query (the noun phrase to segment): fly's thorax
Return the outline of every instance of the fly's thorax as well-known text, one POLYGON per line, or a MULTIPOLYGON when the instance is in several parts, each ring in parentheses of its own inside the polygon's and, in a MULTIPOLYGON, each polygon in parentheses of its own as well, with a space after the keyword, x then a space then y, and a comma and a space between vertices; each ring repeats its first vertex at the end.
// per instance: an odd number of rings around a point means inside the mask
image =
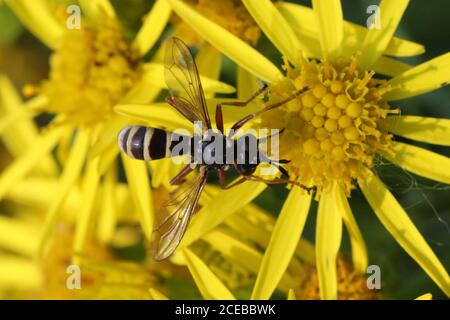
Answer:
POLYGON ((270 162, 266 154, 262 148, 260 148, 259 141, 256 135, 252 134, 246 134, 236 139, 229 138, 220 132, 208 131, 203 137, 201 141, 195 139, 193 139, 193 154, 197 156, 197 159, 202 161, 203 164, 210 165, 235 165, 239 164, 250 165, 257 165, 262 162, 270 162))
POLYGON ((192 163, 208 165, 223 169, 223 165, 248 164, 257 164, 268 158, 265 155, 260 149, 258 143, 258 138, 254 135, 248 134, 235 139, 230 138, 224 135, 220 131, 208 130, 202 136, 197 134, 190 136, 172 133, 173 140, 171 146, 172 157, 183 155, 189 155, 192 163))

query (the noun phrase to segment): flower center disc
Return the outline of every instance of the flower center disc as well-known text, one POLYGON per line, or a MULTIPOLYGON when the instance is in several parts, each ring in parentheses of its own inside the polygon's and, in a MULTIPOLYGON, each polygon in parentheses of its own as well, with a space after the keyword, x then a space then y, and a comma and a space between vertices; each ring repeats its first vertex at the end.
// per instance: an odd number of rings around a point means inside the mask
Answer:
POLYGON ((52 55, 50 61, 50 79, 43 83, 42 92, 49 97, 49 104, 45 111, 66 115, 66 120, 77 125, 89 125, 101 122, 112 114, 112 108, 129 90, 139 77, 139 65, 137 57, 124 37, 119 27, 112 22, 105 22, 99 25, 89 25, 85 23, 82 28, 67 31, 61 40, 60 46, 52 55))
POLYGON ((292 177, 296 178, 303 184, 317 187, 319 196, 324 185, 331 181, 337 181, 343 184, 348 194, 353 186, 353 180, 359 177, 361 166, 372 167, 376 151, 384 149, 391 138, 387 130, 386 118, 388 114, 398 112, 390 109, 383 96, 389 88, 381 86, 385 80, 374 79, 372 71, 361 72, 357 67, 356 59, 352 58, 349 64, 333 65, 325 60, 321 61, 302 59, 296 67, 285 64, 287 76, 283 81, 270 86, 269 101, 279 101, 291 95, 296 91, 306 86, 310 88, 308 92, 291 101, 284 106, 262 115, 261 126, 266 127, 286 128, 280 139, 280 158, 292 160, 286 167, 292 177))

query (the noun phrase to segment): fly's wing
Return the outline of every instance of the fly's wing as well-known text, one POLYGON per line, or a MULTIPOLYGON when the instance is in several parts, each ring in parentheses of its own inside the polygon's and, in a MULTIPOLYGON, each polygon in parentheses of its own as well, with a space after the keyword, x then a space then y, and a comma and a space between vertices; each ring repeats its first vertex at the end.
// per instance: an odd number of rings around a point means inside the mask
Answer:
POLYGON ((201 193, 206 183, 206 169, 201 167, 199 175, 195 179, 176 189, 172 199, 168 206, 173 207, 168 216, 159 226, 155 231, 159 234, 159 238, 155 239, 156 246, 154 250, 154 256, 155 260, 162 260, 168 258, 175 250, 178 246, 186 230, 191 217, 197 205, 201 193))
POLYGON ((173 37, 166 40, 165 59, 165 80, 172 96, 165 100, 192 122, 197 121, 202 121, 203 128, 206 130, 211 128, 211 124, 201 83, 197 67, 194 58, 186 45, 178 38, 173 37))

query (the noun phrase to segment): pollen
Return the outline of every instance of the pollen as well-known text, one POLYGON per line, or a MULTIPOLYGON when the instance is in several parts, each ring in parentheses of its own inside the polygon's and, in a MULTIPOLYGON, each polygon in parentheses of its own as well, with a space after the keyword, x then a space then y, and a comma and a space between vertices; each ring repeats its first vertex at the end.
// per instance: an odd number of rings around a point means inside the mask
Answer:
MULTIPOLYGON (((185 1, 200 13, 241 39, 254 46, 256 45, 261 35, 261 31, 245 7, 240 0, 187 0, 185 1)), ((183 40, 190 45, 201 45, 205 44, 205 40, 201 39, 189 26, 178 17, 174 16, 172 20, 175 26, 175 34, 183 37, 183 40)))
POLYGON ((262 115, 261 127, 273 127, 272 118, 285 119, 280 128, 286 128, 280 139, 280 157, 291 161, 285 166, 292 178, 305 185, 318 188, 317 197, 319 197, 323 187, 329 182, 336 181, 343 184, 348 195, 354 186, 355 181, 362 173, 362 167, 371 168, 376 154, 386 148, 392 137, 387 130, 386 116, 399 112, 391 107, 382 97, 387 91, 383 80, 374 78, 374 72, 359 70, 356 57, 352 57, 347 63, 332 64, 326 60, 319 61, 302 59, 294 67, 285 62, 286 77, 278 83, 271 84, 268 101, 281 101, 307 85, 310 90, 281 107, 262 115), (283 118, 276 113, 284 114, 283 118))
POLYGON ((106 21, 99 24, 91 25, 85 22, 82 28, 66 31, 57 49, 50 58, 50 78, 43 83, 40 90, 49 98, 49 104, 45 111, 61 115, 75 125, 92 125, 100 122, 112 115, 114 104, 121 100, 140 77, 140 68, 139 61, 124 36, 119 26, 111 21, 106 21))

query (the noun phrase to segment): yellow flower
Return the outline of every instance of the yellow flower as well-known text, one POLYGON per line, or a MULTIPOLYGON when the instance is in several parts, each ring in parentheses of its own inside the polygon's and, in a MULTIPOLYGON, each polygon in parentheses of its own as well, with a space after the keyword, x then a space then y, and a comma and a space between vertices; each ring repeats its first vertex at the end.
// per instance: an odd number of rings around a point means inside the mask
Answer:
MULTIPOLYGON (((32 91, 38 95, 25 103, 26 109, 6 80, 2 81, 3 86, 0 91, 9 100, 1 106, 4 110, 0 128, 11 145, 22 146, 19 157, 0 175, 0 199, 5 197, 12 187, 30 173, 32 169, 49 156, 56 146, 58 159, 63 168, 59 180, 59 186, 52 195, 53 200, 47 209, 46 221, 39 242, 38 256, 43 256, 55 225, 61 216, 61 209, 72 189, 80 187, 80 197, 73 248, 73 252, 80 253, 84 250, 92 221, 96 220, 95 213, 96 206, 100 204, 104 229, 103 241, 109 241, 115 226, 117 209, 114 203, 116 199, 119 149, 116 144, 117 134, 121 127, 131 124, 141 124, 142 120, 134 120, 115 113, 115 105, 137 104, 144 107, 145 114, 154 116, 148 125, 166 128, 180 127, 181 116, 167 104, 143 105, 155 100, 165 86, 161 59, 163 48, 158 50, 151 62, 145 62, 143 57, 157 42, 170 16, 171 9, 165 0, 158 0, 144 19, 141 27, 133 41, 129 43, 123 35, 113 7, 108 0, 78 1, 83 13, 79 29, 70 30, 66 25, 67 15, 61 20, 61 10, 55 9, 55 2, 45 0, 34 2, 20 0, 7 2, 26 27, 54 51, 50 63, 50 77, 35 89, 28 87, 25 91, 32 91), (31 134, 30 129, 24 127, 29 118, 43 111, 55 114, 55 118, 41 135, 31 134), (15 140, 13 132, 21 132, 15 140)), ((145 163, 122 157, 133 204, 145 235, 150 240, 153 229, 154 211, 152 204, 152 191, 148 176, 148 168, 145 163)), ((232 87, 207 78, 202 78, 206 92, 234 92, 232 87)), ((173 172, 173 167, 168 167, 164 160, 151 165, 152 170, 160 177, 157 181, 167 183, 162 177, 173 172)), ((58 173, 55 161, 50 159, 44 168, 53 176, 58 173)))
MULTIPOLYGON (((261 31, 240 0, 236 0, 186 0, 185 2, 199 12, 229 31, 236 36, 252 45, 256 45, 261 35, 261 31)), ((182 38, 188 45, 197 45, 202 46, 206 44, 206 41, 197 35, 192 30, 184 21, 177 16, 173 16, 174 35, 182 38)))
MULTIPOLYGON (((108 248, 94 241, 88 243, 84 256, 78 259, 80 289, 69 288, 67 284, 69 279, 72 254, 67 248, 71 246, 74 239, 73 228, 68 224, 58 223, 53 239, 50 244, 46 258, 38 261, 32 257, 36 254, 37 246, 34 237, 38 236, 38 221, 28 221, 22 218, 9 218, 0 216, 0 228, 5 236, 0 239, 0 248, 8 250, 9 254, 0 253, 0 297, 7 299, 16 298, 25 299, 151 299, 149 289, 158 290, 165 290, 158 280, 167 268, 160 266, 156 270, 147 264, 113 260, 112 254, 108 248)), ((39 212, 31 212, 37 216, 39 212)))
MULTIPOLYGON (((184 2, 219 25, 250 45, 255 46, 261 35, 261 30, 240 0, 186 0, 184 2)), ((189 25, 178 16, 173 14, 171 19, 173 27, 173 35, 180 38, 189 45, 197 46, 198 52, 196 58, 196 62, 200 73, 213 79, 218 79, 220 75, 223 65, 222 52, 212 46, 195 32, 189 25)), ((237 93, 239 99, 245 99, 259 88, 259 82, 246 70, 238 66, 237 71, 238 84, 237 93)), ((224 109, 224 120, 231 123, 230 119, 235 119, 237 120, 247 114, 252 107, 250 107, 244 112, 234 110, 224 109)), ((214 108, 218 101, 216 100, 210 103, 214 108)), ((207 98, 212 98, 212 95, 207 95, 207 98)), ((222 98, 220 102, 227 100, 222 98)))
MULTIPOLYGON (((158 279, 159 275, 146 264, 114 259, 111 251, 106 247, 94 241, 89 242, 83 256, 79 258, 78 266, 80 271, 80 289, 69 289, 67 285, 69 275, 68 270, 71 259, 71 255, 67 248, 72 246, 74 238, 73 228, 69 225, 59 224, 49 248, 47 257, 40 264, 44 281, 43 285, 38 292, 38 298, 47 299, 150 299, 149 288, 156 290, 162 290, 158 279)), ((161 266, 159 272, 165 270, 161 266)))
MULTIPOLYGON (((148 299, 155 295, 170 291, 161 280, 168 278, 186 277, 186 272, 179 267, 168 262, 156 264, 152 261, 134 262, 117 260, 110 248, 118 249, 135 245, 142 240, 142 233, 135 227, 138 220, 137 215, 130 215, 128 208, 129 194, 127 187, 122 184, 117 186, 117 195, 115 203, 117 210, 117 221, 120 226, 113 229, 110 239, 105 243, 105 230, 109 232, 109 227, 104 225, 109 222, 101 218, 104 214, 100 212, 100 218, 97 222, 96 236, 90 235, 86 243, 86 248, 81 255, 73 255, 71 248, 75 239, 78 208, 81 200, 79 190, 72 190, 62 208, 61 218, 55 226, 54 234, 49 243, 46 256, 39 260, 35 259, 38 249, 38 239, 43 226, 44 210, 52 203, 52 195, 58 189, 58 181, 54 178, 32 177, 21 181, 9 191, 0 219, 0 297, 8 299, 148 299), (70 276, 69 269, 75 259, 80 271, 80 281, 81 289, 71 289, 66 286, 70 276)), ((163 199, 156 193, 154 207, 161 206, 163 199)))
MULTIPOLYGON (((392 115, 395 111, 388 105, 392 101, 420 95, 448 84, 450 55, 446 54, 414 67, 404 64, 389 56, 413 56, 423 53, 424 46, 392 36, 409 1, 382 1, 380 7, 381 13, 381 29, 368 29, 344 21, 340 1, 313 1, 313 9, 286 2, 275 4, 268 0, 243 0, 244 4, 261 29, 285 58, 286 75, 252 47, 214 22, 178 0, 169 0, 174 11, 198 34, 249 72, 270 84, 269 96, 272 101, 288 96, 307 85, 312 90, 287 105, 268 114, 264 124, 277 128, 286 128, 291 132, 280 139, 281 148, 290 156, 289 174, 318 188, 319 205, 316 228, 316 256, 321 299, 337 299, 337 284, 336 259, 341 241, 343 222, 351 237, 353 262, 358 272, 365 272, 367 265, 366 247, 347 200, 352 188, 359 186, 379 219, 399 243, 448 296, 450 293, 450 279, 445 269, 398 202, 372 170, 375 156, 379 155, 416 174, 444 183, 450 183, 449 173, 442 169, 449 166, 450 160, 443 156, 409 144, 393 141, 393 134, 433 144, 449 145, 450 120, 392 115), (377 73, 393 77, 385 82, 374 78, 377 73)), ((293 187, 285 203, 272 233, 271 240, 264 255, 252 297, 262 299, 270 297, 290 261, 303 229, 312 199, 302 190, 293 187)), ((264 189, 253 186, 245 201, 250 201, 264 189)), ((238 205, 227 203, 227 209, 231 211, 238 205)))
POLYGON ((1 215, 0 218, 0 229, 1 233, 0 240, 0 299, 18 298, 25 294, 30 294, 30 299, 35 291, 41 288, 44 282, 44 278, 39 267, 31 258, 34 253, 35 247, 35 237, 39 236, 38 230, 35 226, 36 221, 19 218, 15 219, 1 215))
MULTIPOLYGON (((205 299, 221 299, 235 297, 248 299, 251 293, 247 290, 258 274, 265 250, 270 240, 270 235, 276 222, 273 217, 254 205, 250 203, 225 219, 223 223, 200 237, 187 248, 181 249, 182 253, 178 252, 176 256, 178 263, 187 265, 200 292, 205 299)), ((279 291, 294 298, 303 299, 313 299, 319 296, 317 273, 315 265, 315 253, 314 246, 306 240, 300 240, 295 248, 295 252, 280 280, 276 286, 279 291)), ((342 256, 338 261, 339 289, 339 298, 344 300, 351 299, 378 299, 383 298, 378 292, 368 289, 366 283, 366 276, 355 270, 342 256)), ((206 191, 208 197, 222 194, 218 189, 209 186, 206 191)), ((207 219, 205 215, 204 223, 212 222, 211 218, 207 219)))
MULTIPOLYGON (((367 276, 354 270, 350 264, 342 257, 338 257, 336 261, 337 277, 338 284, 337 285, 337 298, 340 300, 378 300, 382 299, 382 295, 378 291, 367 287, 367 276)), ((304 270, 304 276, 297 290, 294 291, 297 299, 302 300, 316 300, 320 299, 320 293, 319 282, 316 268, 312 266, 306 266, 304 270)))

